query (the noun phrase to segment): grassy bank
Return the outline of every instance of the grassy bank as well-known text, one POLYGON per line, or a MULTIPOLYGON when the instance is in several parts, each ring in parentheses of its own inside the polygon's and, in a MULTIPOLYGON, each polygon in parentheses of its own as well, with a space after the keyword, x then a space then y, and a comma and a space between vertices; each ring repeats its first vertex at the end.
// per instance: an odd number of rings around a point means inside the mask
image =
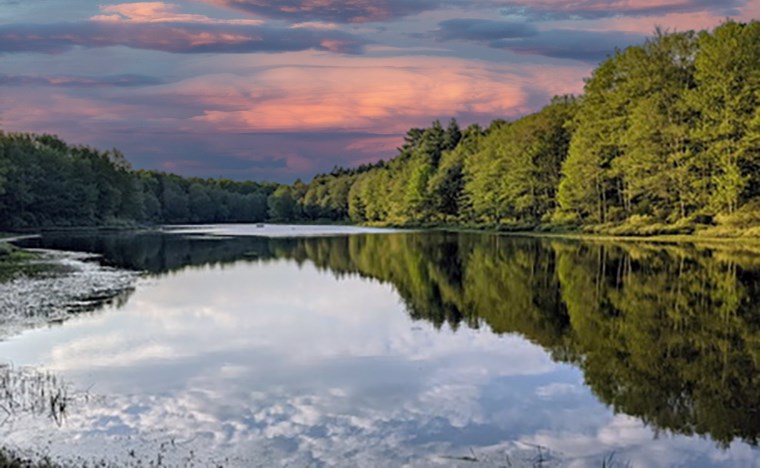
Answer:
POLYGON ((558 236, 580 238, 635 239, 681 241, 713 240, 718 241, 760 241, 760 203, 752 203, 731 214, 718 215, 714 217, 696 216, 671 223, 661 221, 649 216, 633 215, 624 221, 599 224, 547 223, 525 223, 506 221, 495 223, 471 223, 454 221, 413 225, 396 225, 384 223, 368 223, 376 227, 396 227, 458 230, 480 232, 497 232, 501 233, 542 236, 558 236))
POLYGON ((546 224, 532 225, 503 224, 453 223, 395 224, 389 223, 365 223, 364 226, 382 228, 417 229, 442 230, 461 232, 486 233, 540 237, 556 237, 581 239, 628 240, 682 242, 708 241, 727 242, 745 242, 756 243, 760 242, 760 226, 738 227, 734 226, 688 225, 674 225, 652 224, 642 225, 620 224, 608 224, 583 226, 546 224))
POLYGON ((39 274, 50 269, 51 266, 32 262, 38 255, 34 253, 17 247, 9 243, 0 240, 0 283, 8 281, 20 276, 31 276, 39 274))
POLYGON ((6 242, 0 242, 0 264, 13 264, 34 259, 37 256, 32 252, 22 249, 6 242))

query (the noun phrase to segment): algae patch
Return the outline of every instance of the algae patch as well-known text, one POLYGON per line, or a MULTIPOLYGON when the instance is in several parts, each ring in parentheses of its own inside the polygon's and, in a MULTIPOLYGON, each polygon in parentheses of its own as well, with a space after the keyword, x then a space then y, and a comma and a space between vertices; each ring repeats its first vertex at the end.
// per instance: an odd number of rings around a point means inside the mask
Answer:
POLYGON ((0 244, 1 248, 9 252, 0 258, 0 338, 17 332, 24 328, 65 320, 73 314, 94 310, 106 304, 125 300, 133 290, 138 273, 100 265, 97 255, 60 251, 7 249, 8 244, 0 244))

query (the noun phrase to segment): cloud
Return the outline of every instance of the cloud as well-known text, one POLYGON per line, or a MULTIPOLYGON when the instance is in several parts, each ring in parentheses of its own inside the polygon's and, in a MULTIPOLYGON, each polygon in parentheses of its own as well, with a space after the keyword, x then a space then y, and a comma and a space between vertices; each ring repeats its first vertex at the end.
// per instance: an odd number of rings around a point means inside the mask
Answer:
POLYGON ((595 422, 594 426, 582 431, 540 431, 531 436, 521 437, 520 441, 529 446, 538 446, 549 447, 573 462, 567 466, 599 466, 603 459, 613 459, 622 463, 609 463, 613 465, 649 467, 656 466, 666 467, 677 466, 753 466, 753 461, 757 457, 754 449, 750 446, 736 441, 725 449, 716 446, 714 442, 702 438, 660 433, 648 427, 640 420, 624 414, 617 414, 605 421, 595 422))
POLYGON ((310 22, 297 23, 290 26, 290 28, 303 28, 318 29, 322 29, 331 30, 338 29, 338 25, 334 23, 329 23, 312 21, 310 22))
POLYGON ((490 47, 508 50, 521 55, 537 55, 556 58, 579 60, 587 62, 596 63, 613 54, 616 48, 623 48, 643 42, 647 36, 634 33, 611 31, 591 31, 560 29, 543 31, 539 35, 518 39, 503 39, 490 42, 490 47))
POLYGON ((381 129, 401 133, 411 126, 429 123, 432 119, 446 117, 458 112, 470 112, 482 115, 514 115, 525 104, 526 96, 521 86, 507 86, 504 81, 523 81, 517 74, 504 75, 479 62, 415 57, 414 58, 370 59, 319 67, 297 66, 283 66, 260 71, 255 76, 215 75, 186 81, 166 90, 155 90, 173 101, 182 102, 192 98, 204 112, 191 120, 193 125, 224 132, 305 130, 314 131, 365 131, 381 129))
POLYGON ((256 25, 263 24, 262 20, 244 19, 215 19, 203 15, 177 13, 177 5, 163 2, 138 2, 101 6, 100 8, 103 14, 91 17, 91 19, 97 21, 124 22, 163 23, 163 22, 184 23, 256 25))
POLYGON ((439 24, 440 28, 436 33, 437 37, 442 40, 456 40, 489 41, 510 38, 517 38, 538 35, 538 31, 532 24, 525 23, 480 19, 453 19, 444 21, 439 24))
POLYGON ((388 21, 434 9, 441 5, 442 0, 201 0, 211 4, 228 7, 271 18, 300 22, 309 21, 322 21, 340 23, 360 23, 388 21))
POLYGON ((101 77, 63 76, 36 76, 14 75, 0 75, 0 86, 39 86, 72 87, 72 88, 81 87, 91 88, 96 87, 137 87, 155 85, 163 83, 163 81, 157 78, 148 76, 127 74, 101 77))
MULTIPOLYGON (((429 125, 432 120, 455 116, 463 126, 474 122, 486 124, 495 118, 514 118, 541 107, 554 95, 581 92, 583 78, 590 70, 586 63, 554 65, 496 63, 443 57, 380 57, 299 53, 259 55, 253 60, 238 60, 228 55, 195 57, 184 69, 187 78, 171 76, 161 84, 134 86, 74 86, 83 80, 70 77, 57 85, 44 84, 61 80, 54 75, 5 76, 6 86, 16 85, 0 105, 0 118, 8 131, 52 132, 73 143, 90 144, 106 148, 119 147, 138 168, 161 169, 170 161, 179 173, 203 177, 220 176, 241 179, 272 179, 284 182, 330 170, 335 164, 350 166, 392 156, 408 128, 429 125)), ((98 81, 113 82, 117 79, 102 76, 98 81)))
POLYGON ((540 31, 530 24, 469 18, 449 20, 439 23, 439 29, 433 33, 440 41, 461 40, 482 43, 492 48, 508 50, 519 55, 536 55, 555 58, 570 59, 596 63, 615 52, 615 48, 624 48, 644 41, 648 37, 642 34, 618 31, 595 31, 568 29, 555 29, 540 31))
POLYGON ((722 16, 735 16, 740 8, 749 3, 749 0, 726 0, 719 2, 712 0, 200 0, 206 3, 235 9, 271 18, 300 22, 305 21, 323 21, 341 23, 385 22, 424 12, 446 8, 491 11, 498 8, 506 15, 526 16, 533 19, 598 18, 624 16, 664 15, 674 13, 691 13, 709 11, 722 16))
POLYGON ((620 16, 634 16, 663 15, 673 13, 687 13, 709 11, 722 15, 736 15, 739 7, 747 4, 749 0, 723 0, 719 2, 712 0, 497 0, 489 2, 494 6, 501 6, 503 14, 526 16, 541 19, 579 18, 598 18, 620 16))
POLYGON ((166 170, 191 176, 208 177, 220 177, 291 182, 296 178, 307 180, 317 173, 329 172, 335 165, 350 166, 366 162, 376 162, 379 158, 392 156, 403 140, 400 135, 393 139, 393 144, 355 147, 356 142, 374 141, 377 137, 370 133, 333 132, 309 133, 286 132, 268 133, 219 133, 186 132, 177 134, 147 135, 141 142, 128 134, 108 135, 102 138, 104 147, 115 145, 123 150, 136 167, 166 170))
POLYGON ((344 32, 319 29, 299 28, 295 29, 253 25, 112 21, 88 21, 79 23, 33 24, 10 24, 0 25, 0 53, 23 52, 33 52, 53 54, 64 52, 76 46, 92 48, 98 47, 119 46, 176 53, 237 53, 297 51, 310 49, 341 53, 360 53, 366 41, 344 32))
POLYGON ((286 466, 496 466, 510 460, 518 466, 533 466, 539 456, 553 466, 598 466, 611 455, 633 466, 712 465, 751 466, 757 455, 749 445, 736 443, 726 451, 705 438, 658 434, 636 418, 614 414, 592 396, 575 367, 554 364, 544 350, 515 335, 497 336, 485 329, 437 330, 428 322, 412 322, 399 305, 399 297, 390 285, 349 276, 336 282, 327 272, 319 272, 311 262, 278 261, 267 265, 247 261, 218 267, 189 269, 153 280, 138 289, 123 309, 85 317, 49 331, 37 347, 11 343, 4 355, 18 355, 26 362, 46 362, 45 368, 62 376, 71 387, 72 402, 66 424, 58 427, 39 417, 18 415, 2 433, 4 443, 24 449, 44 446, 48 455, 80 460, 107 460, 113 464, 150 464, 159 453, 165 465, 286 466), (555 390, 578 388, 557 402, 539 395, 559 396, 555 390), (474 464, 451 457, 474 455, 481 461, 474 464), (89 388, 86 401, 75 399, 84 388, 89 388))

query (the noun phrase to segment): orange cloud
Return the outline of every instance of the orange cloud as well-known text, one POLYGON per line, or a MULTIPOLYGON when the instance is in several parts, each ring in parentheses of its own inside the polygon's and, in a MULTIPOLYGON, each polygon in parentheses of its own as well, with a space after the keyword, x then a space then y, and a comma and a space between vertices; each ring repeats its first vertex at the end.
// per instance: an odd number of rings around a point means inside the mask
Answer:
POLYGON ((259 25, 176 23, 161 21, 150 22, 138 21, 85 21, 76 23, 29 24, 0 24, 0 53, 12 53, 29 52, 53 54, 63 53, 75 47, 105 47, 118 45, 138 49, 156 50, 174 53, 226 53, 281 52, 312 49, 342 53, 360 53, 366 41, 356 36, 339 31, 301 28, 297 29, 259 25))
POLYGON ((478 120, 515 116, 534 110, 538 103, 546 102, 551 95, 578 92, 582 89, 582 77, 588 73, 586 67, 555 67, 543 65, 509 66, 464 59, 420 57, 391 58, 345 57, 328 61, 323 55, 318 65, 309 63, 306 56, 300 55, 301 64, 273 64, 262 70, 252 70, 247 73, 204 76, 161 88, 157 92, 175 102, 191 103, 202 111, 189 121, 190 128, 226 132, 295 131, 365 131, 379 133, 403 133, 411 126, 428 124, 433 118, 444 118, 455 114, 478 120))
POLYGON ((177 5, 163 2, 138 2, 101 6, 100 9, 103 14, 91 17, 91 20, 99 21, 122 22, 157 23, 173 22, 180 23, 221 24, 254 25, 264 24, 262 20, 245 19, 215 19, 202 15, 178 13, 177 5))

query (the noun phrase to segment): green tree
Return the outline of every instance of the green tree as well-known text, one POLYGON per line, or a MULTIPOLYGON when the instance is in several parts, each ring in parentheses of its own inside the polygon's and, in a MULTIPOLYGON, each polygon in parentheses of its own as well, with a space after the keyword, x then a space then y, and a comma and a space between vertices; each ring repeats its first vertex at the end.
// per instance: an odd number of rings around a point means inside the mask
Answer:
POLYGON ((443 149, 449 151, 455 149, 459 143, 462 137, 462 133, 458 123, 456 119, 452 118, 449 122, 444 134, 443 141, 443 149))
POLYGON ((687 96, 690 103, 699 116, 694 128, 693 137, 702 150, 699 169, 703 175, 703 188, 707 190, 709 209, 714 213, 722 211, 733 212, 753 193, 757 184, 758 150, 751 145, 752 123, 760 106, 760 51, 757 45, 760 41, 760 22, 755 21, 745 24, 728 21, 711 32, 703 32, 699 34, 695 66, 696 88, 687 96))
POLYGON ((197 181, 191 184, 188 189, 189 205, 192 221, 198 223, 211 223, 215 221, 216 207, 213 203, 207 188, 197 181))
POLYGON ((611 164, 621 173, 623 188, 623 207, 626 214, 650 215, 658 219, 673 221, 679 218, 685 218, 698 202, 695 197, 691 177, 694 149, 689 137, 689 126, 694 114, 688 108, 684 99, 687 91, 694 87, 694 71, 693 58, 697 47, 692 33, 664 34, 658 31, 658 35, 643 46, 629 49, 620 58, 626 76, 620 92, 632 98, 627 108, 627 129, 623 137, 624 153, 611 164))
POLYGON ((572 124, 573 136, 570 144, 567 158, 562 167, 563 178, 559 186, 558 198, 561 209, 584 221, 605 222, 618 218, 620 215, 615 208, 619 206, 620 182, 617 174, 611 168, 612 161, 623 153, 622 138, 625 128, 625 105, 627 97, 617 92, 622 74, 620 70, 621 53, 603 63, 595 70, 585 86, 585 94, 572 124))
POLYGON ((268 198, 268 213, 270 218, 275 221, 285 222, 286 221, 292 221, 295 215, 296 201, 290 187, 285 185, 280 185, 268 198))
POLYGON ((165 221, 171 223, 182 223, 190 221, 190 217, 189 202, 187 194, 182 187, 169 176, 164 176, 162 182, 162 211, 165 221))

